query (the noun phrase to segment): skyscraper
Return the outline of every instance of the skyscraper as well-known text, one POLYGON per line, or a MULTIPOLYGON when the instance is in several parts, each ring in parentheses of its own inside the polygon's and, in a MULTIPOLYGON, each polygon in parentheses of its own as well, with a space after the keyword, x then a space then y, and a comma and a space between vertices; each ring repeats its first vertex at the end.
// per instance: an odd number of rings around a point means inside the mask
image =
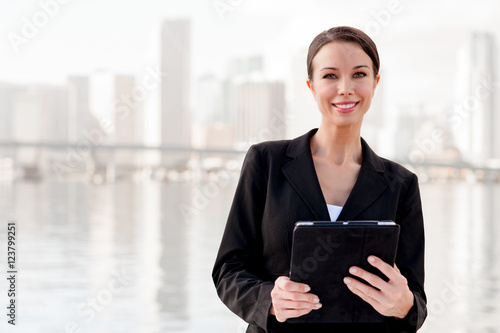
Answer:
POLYGON ((229 123, 229 119, 224 113, 224 86, 223 81, 217 78, 213 75, 204 75, 197 80, 197 87, 196 104, 195 112, 192 113, 193 122, 198 123, 229 123))
POLYGON ((248 148, 251 144, 262 141, 284 139, 286 135, 285 94, 285 87, 283 82, 279 81, 270 81, 260 77, 253 76, 251 77, 240 77, 235 84, 236 124, 235 132, 237 148, 243 149, 248 148))
MULTIPOLYGON (((128 75, 118 75, 105 71, 98 71, 93 73, 90 79, 90 111, 96 121, 90 130, 97 137, 101 138, 92 144, 98 146, 105 143, 115 145, 142 144, 142 118, 140 113, 141 107, 140 103, 134 99, 133 94, 135 86, 135 77, 128 75)), ((133 167, 140 158, 137 153, 122 150, 116 152, 113 157, 117 166, 128 167, 133 167)), ((104 164, 111 157, 106 153, 102 151, 96 154, 97 164, 104 164)))
POLYGON ((5 83, 0 83, 0 141, 12 141, 13 137, 13 106, 15 94, 18 88, 13 85, 5 83))
MULTIPOLYGON (((178 19, 176 20, 168 20, 163 23, 161 33, 161 69, 162 73, 161 102, 161 144, 165 146, 170 146, 187 147, 191 146, 191 121, 189 104, 190 90, 190 57, 191 53, 190 40, 191 27, 189 21, 184 19, 178 19)), ((163 154, 162 160, 164 164, 171 164, 177 162, 171 153, 167 152, 163 154)))
POLYGON ((308 78, 306 66, 307 49, 301 49, 293 56, 291 72, 291 84, 288 85, 290 100, 289 106, 290 118, 290 122, 287 131, 287 137, 292 138, 302 135, 311 129, 319 126, 321 119, 321 114, 311 92, 308 88, 306 82, 308 78))
MULTIPOLYGON (((17 91, 17 87, 13 85, 5 83, 0 83, 0 142, 9 142, 13 140, 13 108, 15 92, 17 91)), ((0 181, 5 180, 11 180, 13 177, 13 165, 14 149, 0 146, 0 181)))
POLYGON ((369 109, 364 116, 363 123, 361 130, 361 136, 369 143, 371 148, 380 153, 379 148, 380 146, 379 141, 383 141, 384 137, 388 137, 388 132, 382 129, 388 125, 387 116, 387 112, 384 103, 384 83, 383 81, 378 84, 369 109))
POLYGON ((498 93, 498 88, 495 84, 497 65, 495 54, 495 43, 494 36, 488 33, 472 33, 462 51, 458 62, 457 101, 455 108, 449 118, 457 146, 465 160, 478 164, 483 163, 490 159, 500 159, 500 154, 500 114, 495 111, 495 104, 498 93))
MULTIPOLYGON (((67 96, 66 87, 58 86, 31 85, 21 87, 16 91, 13 97, 12 112, 13 116, 12 123, 12 137, 14 141, 25 143, 39 143, 43 142, 56 143, 67 143, 67 96)), ((37 173, 41 169, 48 168, 49 164, 48 161, 64 159, 65 155, 64 151, 50 151, 35 147, 29 147, 17 150, 16 155, 16 165, 25 169, 39 170, 33 172, 37 173)))
POLYGON ((91 120, 91 116, 89 108, 89 89, 90 85, 88 76, 72 76, 68 78, 68 122, 68 142, 75 143, 85 139, 84 135, 84 131, 90 129, 92 123, 91 120))
POLYGON ((197 85, 196 106, 194 112, 192 113, 193 119, 192 123, 193 127, 192 143, 193 147, 200 148, 232 148, 234 141, 234 125, 231 120, 229 109, 225 107, 225 103, 231 96, 224 94, 225 90, 224 81, 215 77, 214 75, 204 75, 197 80, 197 85))

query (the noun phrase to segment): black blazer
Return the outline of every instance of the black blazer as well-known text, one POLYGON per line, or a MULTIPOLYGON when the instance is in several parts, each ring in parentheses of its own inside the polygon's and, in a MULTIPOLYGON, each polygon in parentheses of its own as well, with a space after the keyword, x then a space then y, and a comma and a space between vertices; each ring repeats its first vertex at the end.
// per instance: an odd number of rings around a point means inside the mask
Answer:
POLYGON ((387 317, 385 324, 369 325, 353 324, 305 325, 278 323, 273 315, 269 315, 271 300, 270 293, 277 277, 289 274, 292 233, 296 221, 330 220, 328 209, 317 178, 310 149, 310 138, 316 133, 315 129, 293 140, 266 142, 254 145, 247 152, 212 275, 219 297, 231 310, 250 324, 246 332, 416 332, 426 317, 426 297, 424 291, 424 237, 423 220, 417 176, 398 164, 378 157, 361 138, 363 161, 358 178, 337 220, 393 220, 400 225, 400 237, 396 263, 414 295, 414 305, 406 319, 397 320, 387 317))

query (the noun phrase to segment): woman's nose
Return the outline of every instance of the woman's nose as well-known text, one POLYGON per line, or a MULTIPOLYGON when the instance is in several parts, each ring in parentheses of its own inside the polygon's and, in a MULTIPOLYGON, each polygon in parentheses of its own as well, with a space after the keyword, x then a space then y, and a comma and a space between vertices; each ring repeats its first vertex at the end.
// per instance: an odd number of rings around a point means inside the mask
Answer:
POLYGON ((353 90, 353 86, 351 80, 344 78, 339 81, 338 88, 338 94, 344 96, 353 95, 354 91, 353 90))

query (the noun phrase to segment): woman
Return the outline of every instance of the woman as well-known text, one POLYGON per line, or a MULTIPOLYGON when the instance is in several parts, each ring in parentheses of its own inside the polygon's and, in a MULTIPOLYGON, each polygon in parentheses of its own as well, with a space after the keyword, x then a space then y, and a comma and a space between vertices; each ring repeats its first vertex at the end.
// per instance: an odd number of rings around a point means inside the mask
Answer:
POLYGON ((378 157, 360 136, 363 117, 368 110, 380 77, 378 52, 372 40, 360 30, 349 27, 337 27, 321 33, 311 43, 307 58, 308 86, 317 103, 322 116, 319 128, 293 140, 266 142, 252 146, 247 153, 213 272, 213 278, 220 298, 234 312, 249 323, 248 332, 417 332, 426 317, 426 298, 424 290, 424 236, 422 212, 417 177, 396 163, 378 157), (304 315, 321 307, 321 300, 309 291, 309 286, 291 281, 289 277, 291 236, 295 222, 303 220, 393 220, 400 225, 399 246, 394 267, 371 255, 367 260, 389 278, 388 282, 358 267, 351 267, 350 273, 369 282, 372 286, 347 277, 343 280, 347 288, 360 297, 385 317, 385 322, 380 324, 289 324, 286 320, 304 315))

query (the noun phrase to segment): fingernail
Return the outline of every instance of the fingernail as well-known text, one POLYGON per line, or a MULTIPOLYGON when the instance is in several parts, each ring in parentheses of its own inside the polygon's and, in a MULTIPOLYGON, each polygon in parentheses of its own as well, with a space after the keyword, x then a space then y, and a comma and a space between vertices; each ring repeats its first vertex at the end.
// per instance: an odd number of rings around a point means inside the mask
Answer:
POLYGON ((358 269, 357 271, 357 268, 351 268, 350 271, 350 273, 354 274, 357 273, 358 269))
POLYGON ((319 298, 318 297, 314 297, 313 300, 314 303, 319 303, 319 298))
POLYGON ((369 258, 368 256, 368 261, 371 263, 375 262, 375 258, 371 256, 369 258))
POLYGON ((319 302, 317 305, 316 303, 316 308, 321 308, 322 306, 321 302, 320 304, 319 302))
POLYGON ((305 292, 308 292, 312 289, 308 286, 306 286, 304 289, 305 292))
POLYGON ((347 284, 351 283, 351 279, 349 278, 344 278, 344 282, 347 284))

